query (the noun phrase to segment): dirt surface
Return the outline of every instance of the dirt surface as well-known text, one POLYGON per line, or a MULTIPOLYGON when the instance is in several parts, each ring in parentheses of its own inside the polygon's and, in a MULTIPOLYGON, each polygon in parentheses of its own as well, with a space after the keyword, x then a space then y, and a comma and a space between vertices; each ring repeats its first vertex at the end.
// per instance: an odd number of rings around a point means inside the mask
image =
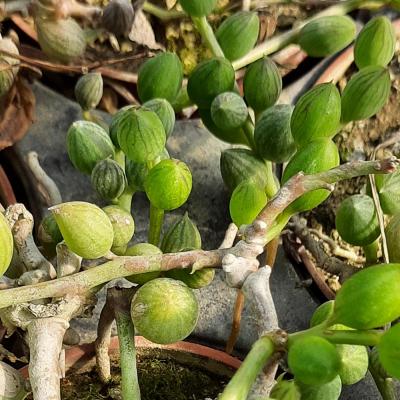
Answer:
MULTIPOLYGON (((199 369, 195 367, 190 367, 171 360, 151 359, 147 358, 139 359, 138 364, 138 373, 142 400, 210 400, 216 398, 228 381, 223 378, 218 377, 204 370, 199 369)), ((62 381, 61 396, 63 400, 121 400, 120 379, 120 371, 118 366, 118 362, 114 360, 112 367, 112 381, 108 384, 104 384, 98 380, 98 376, 95 370, 81 374, 73 374, 62 381)), ((28 397, 29 400, 33 397, 28 397)))

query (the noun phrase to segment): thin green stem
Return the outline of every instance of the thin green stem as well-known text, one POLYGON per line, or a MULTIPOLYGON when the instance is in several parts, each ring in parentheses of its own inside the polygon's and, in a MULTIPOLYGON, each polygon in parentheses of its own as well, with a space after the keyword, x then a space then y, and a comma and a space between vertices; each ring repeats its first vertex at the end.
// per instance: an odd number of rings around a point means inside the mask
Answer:
POLYGON ((312 17, 303 21, 293 29, 269 39, 256 47, 246 55, 240 59, 237 60, 232 63, 235 70, 238 70, 252 63, 265 56, 280 50, 288 45, 296 42, 299 33, 304 26, 311 21, 324 16, 344 15, 360 7, 366 8, 367 5, 369 8, 374 8, 378 5, 383 5, 385 1, 371 1, 366 4, 366 0, 348 0, 332 6, 316 14, 312 17))
POLYGON ((126 186, 125 190, 121 196, 120 196, 116 202, 117 205, 128 212, 131 213, 131 209, 133 196, 135 192, 133 189, 128 186, 126 186))
POLYGON ((251 149, 254 151, 256 149, 256 145, 254 139, 254 127, 253 123, 249 117, 246 121, 242 128, 245 134, 247 140, 251 149))
POLYGON ((186 17, 186 13, 182 11, 171 10, 167 10, 151 3, 146 1, 143 5, 143 11, 144 11, 156 17, 161 20, 166 21, 179 18, 186 17))
POLYGON ((368 245, 364 246, 363 247, 364 252, 366 259, 366 264, 367 266, 374 265, 376 264, 378 260, 378 256, 379 244, 378 240, 375 240, 374 242, 368 245))
POLYGON ((277 217, 274 224, 268 231, 266 237, 266 242, 269 243, 280 235, 282 231, 286 226, 292 216, 292 214, 285 211, 277 217))
POLYGON ((368 346, 375 346, 379 343, 384 331, 368 330, 325 330, 320 336, 335 344, 348 344, 368 346))
POLYGON ((119 340, 120 354, 121 382, 122 400, 140 400, 140 390, 138 380, 136 361, 135 336, 134 328, 129 311, 121 310, 115 310, 115 316, 119 340))
POLYGON ((164 210, 159 209, 151 204, 150 205, 150 223, 148 237, 148 242, 153 245, 158 246, 160 241, 161 233, 162 228, 164 219, 164 210))
POLYGON ((384 332, 375 330, 331 330, 327 327, 333 325, 330 319, 316 326, 303 331, 297 332, 289 335, 288 342, 288 346, 289 348, 297 341, 307 336, 318 336, 323 338, 334 344, 350 344, 368 346, 374 346, 378 344, 384 332))
POLYGON ((369 370, 379 391, 381 395, 383 400, 396 400, 397 398, 396 391, 393 379, 388 377, 381 376, 378 365, 376 365, 376 360, 372 360, 373 354, 372 356, 373 349, 369 355, 369 370))
POLYGON ((124 152, 122 150, 116 149, 114 159, 123 169, 125 172, 125 165, 126 160, 124 152))
POLYGON ((269 199, 270 199, 275 196, 279 189, 275 175, 273 171, 273 165, 271 161, 266 161, 267 171, 267 183, 265 189, 266 194, 269 199))
POLYGON ((252 348, 238 370, 225 388, 222 394, 217 398, 220 400, 243 400, 247 399, 248 394, 257 376, 275 351, 275 346, 271 338, 267 336, 259 338, 253 345, 252 348))
POLYGON ((212 28, 205 17, 196 18, 198 17, 192 17, 193 22, 195 26, 201 35, 207 46, 213 53, 217 57, 225 57, 223 52, 216 38, 212 28))

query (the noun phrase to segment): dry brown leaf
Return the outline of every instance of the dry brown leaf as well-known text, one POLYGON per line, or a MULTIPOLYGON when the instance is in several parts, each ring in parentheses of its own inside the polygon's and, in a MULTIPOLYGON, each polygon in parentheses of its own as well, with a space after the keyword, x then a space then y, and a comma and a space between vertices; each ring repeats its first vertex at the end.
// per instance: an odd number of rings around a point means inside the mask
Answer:
POLYGON ((166 2, 167 9, 169 10, 171 9, 176 5, 177 1, 178 0, 168 0, 164 1, 166 2))
POLYGON ((22 139, 33 122, 35 105, 35 97, 28 83, 22 78, 17 78, 16 81, 8 94, 4 98, 0 100, 0 150, 13 145, 13 144, 22 139))
POLYGON ((134 22, 131 31, 129 35, 129 39, 138 44, 146 47, 153 50, 158 50, 163 49, 163 46, 156 42, 155 35, 152 27, 142 10, 138 10, 136 13, 134 22))

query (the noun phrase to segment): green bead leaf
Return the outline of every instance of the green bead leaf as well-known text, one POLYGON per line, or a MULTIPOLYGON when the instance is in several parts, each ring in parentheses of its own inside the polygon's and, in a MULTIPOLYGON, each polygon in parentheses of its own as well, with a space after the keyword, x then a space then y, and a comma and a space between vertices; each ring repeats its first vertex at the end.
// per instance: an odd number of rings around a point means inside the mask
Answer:
POLYGON ((260 116, 256 123, 254 135, 257 153, 263 158, 278 163, 282 163, 288 161, 295 152, 296 149, 291 130, 290 124, 293 108, 291 105, 285 105, 275 105, 264 111, 260 116))
POLYGON ((351 196, 344 200, 340 205, 336 213, 336 228, 343 239, 350 244, 358 246, 365 246, 374 242, 380 235, 380 228, 373 199, 366 195, 361 194, 351 196))
POLYGON ((103 208, 103 210, 107 215, 112 225, 114 234, 113 237, 113 243, 112 247, 120 248, 127 245, 133 237, 135 229, 135 225, 134 220, 131 214, 120 207, 115 205, 111 205, 103 208))
POLYGON ((396 324, 389 329, 383 336, 380 342, 377 347, 378 352, 380 361, 388 374, 395 378, 400 379, 400 324, 396 324))
POLYGON ((343 123, 360 120, 367 119, 371 117, 380 111, 386 103, 390 95, 391 83, 389 71, 383 67, 377 66, 371 66, 364 68, 353 76, 345 87, 342 97, 342 112, 341 119, 343 123))
POLYGON ((227 131, 237 129, 244 125, 248 117, 248 111, 247 106, 241 96, 233 92, 225 92, 217 96, 213 101, 211 105, 211 114, 213 121, 218 128, 227 131))
POLYGON ((379 16, 370 20, 363 28, 359 34, 355 42, 354 52, 355 62, 359 69, 369 66, 379 66, 386 67, 393 57, 395 51, 396 39, 395 32, 391 22, 386 16, 379 16))
POLYGON ((305 25, 300 32, 298 42, 302 49, 311 57, 324 57, 335 53, 343 49, 347 46, 354 40, 356 33, 356 26, 354 22, 350 17, 344 16, 328 16, 324 17, 321 17, 310 22, 305 25))
POLYGON ((201 108, 205 109, 209 107, 216 96, 224 92, 231 91, 233 90, 235 81, 235 72, 230 62, 223 58, 212 58, 212 59, 204 61, 196 66, 189 78, 187 88, 190 99, 201 108))
POLYGON ((386 264, 366 268, 354 275, 343 284, 336 297, 334 311, 335 323, 339 323, 355 329, 374 329, 393 321, 400 316, 400 264, 386 264))
POLYGON ((229 207, 232 220, 238 228, 239 226, 251 224, 267 203, 267 197, 263 188, 258 186, 254 181, 250 180, 241 183, 236 187, 232 194, 229 207))
POLYGON ((186 202, 190 194, 192 187, 192 176, 190 171, 186 164, 181 161, 173 159, 168 160, 163 160, 150 170, 145 181, 145 191, 151 203, 159 209, 169 211, 178 208, 186 202))
POLYGON ((162 98, 172 102, 176 97, 182 85, 183 75, 183 67, 177 55, 169 52, 165 52, 157 55, 157 56, 146 61, 141 67, 138 74, 138 81, 137 86, 139 97, 142 102, 143 103, 156 98, 162 98))
POLYGON ((301 382, 296 382, 300 390, 301 394, 301 400, 338 400, 340 396, 342 388, 341 380, 339 376, 336 376, 332 381, 322 385, 318 385, 314 386, 310 385, 306 385, 301 382))
POLYGON ((291 371, 294 375, 296 381, 301 382, 307 385, 320 385, 325 384, 331 381, 338 375, 340 368, 340 357, 334 345, 322 338, 315 336, 305 336, 295 341, 289 348, 288 357, 288 363, 291 371))
POLYGON ((340 127, 341 105, 341 100, 339 92, 335 85, 331 83, 324 83, 316 86, 302 96, 297 102, 292 115, 291 122, 291 129, 294 140, 299 147, 307 146, 310 141, 320 138, 331 138, 336 134, 340 127))
POLYGON ((254 47, 257 42, 259 34, 260 22, 257 13, 253 12, 248 12, 242 11, 234 14, 227 18, 218 28, 215 35, 226 58, 231 61, 236 60, 244 56, 254 47))
POLYGON ((194 329, 198 319, 199 311, 197 300, 192 291, 182 282, 167 278, 160 278, 148 282, 137 291, 132 301, 131 310, 131 314, 134 325, 142 336, 155 343, 164 344, 173 343, 186 338, 194 329))
POLYGON ((112 247, 114 235, 113 227, 110 220, 105 212, 95 205, 84 202, 71 202, 59 204, 49 209, 53 214, 66 244, 73 252, 82 257, 88 259, 96 259, 101 257, 108 253, 112 247))
POLYGON ((275 63, 267 57, 265 57, 255 62, 248 67, 245 74, 243 83, 244 95, 249 106, 257 113, 261 112, 275 104, 281 94, 282 88, 282 79, 279 71, 275 63))
POLYGON ((201 17, 206 16, 211 13, 217 4, 218 0, 178 0, 185 12, 191 16, 197 17, 201 17))

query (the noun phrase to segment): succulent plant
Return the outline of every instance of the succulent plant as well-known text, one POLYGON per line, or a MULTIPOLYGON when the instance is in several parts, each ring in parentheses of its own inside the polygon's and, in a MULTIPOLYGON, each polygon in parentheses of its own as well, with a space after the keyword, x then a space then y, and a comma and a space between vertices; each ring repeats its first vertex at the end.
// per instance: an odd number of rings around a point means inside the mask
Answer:
POLYGON ((233 61, 246 55, 255 45, 258 39, 260 26, 260 22, 257 13, 242 11, 234 14, 227 18, 218 28, 215 34, 224 55, 228 60, 233 61))
POLYGON ((143 107, 155 112, 160 119, 164 127, 165 132, 167 139, 173 131, 175 124, 175 114, 174 110, 169 102, 165 99, 153 99, 143 104, 143 107))
POLYGON ((91 177, 92 186, 103 199, 114 200, 121 196, 124 191, 127 184, 127 179, 123 168, 115 161, 111 159, 105 159, 97 163, 92 172, 91 177))
POLYGON ((96 108, 100 101, 103 95, 103 81, 102 77, 100 73, 89 73, 82 76, 78 81, 75 87, 75 95, 76 99, 83 110, 90 110, 96 108))
POLYGON ((179 2, 186 13, 191 16, 198 17, 202 17, 207 15, 211 13, 217 4, 218 0, 179 0, 179 2))
MULTIPOLYGON (((125 253, 125 256, 146 256, 159 255, 163 252, 157 247, 151 244, 147 243, 138 243, 128 248, 125 253)), ((141 274, 137 274, 127 277, 130 282, 138 284, 143 285, 148 282, 159 277, 161 273, 160 271, 150 272, 141 274)))
POLYGON ((233 92, 226 92, 218 95, 213 101, 211 105, 211 114, 213 121, 218 128, 227 131, 231 131, 244 125, 248 117, 248 109, 242 97, 233 92))
MULTIPOLYGON (((330 139, 322 138, 310 142, 308 146, 301 148, 293 157, 289 162, 284 172, 282 179, 283 183, 287 182, 290 178, 301 171, 307 174, 313 174, 319 172, 325 171, 338 166, 340 161, 337 147, 330 139)), ((307 193, 296 200, 288 207, 287 211, 292 214, 313 209, 324 201, 331 193, 324 189, 320 189, 307 193)))
MULTIPOLYGON (((6 94, 10 89, 18 73, 19 69, 19 60, 15 58, 10 57, 0 53, 0 98, 6 94)), ((18 55, 19 53, 18 49, 12 40, 8 38, 0 38, 0 50, 3 50, 13 54, 18 55)))
POLYGON ((232 191, 242 182, 251 179, 258 185, 262 187, 265 187, 267 183, 267 167, 264 161, 256 156, 249 149, 236 148, 238 149, 229 149, 225 150, 221 153, 220 166, 222 177, 228 188, 232 191))
POLYGON ((293 106, 284 104, 271 106, 261 114, 255 125, 254 138, 256 145, 257 153, 264 159, 279 163, 287 162, 295 152, 296 148, 291 130, 290 123, 293 110, 293 106))
POLYGON ((306 336, 297 340, 291 345, 289 345, 288 360, 288 364, 291 371, 295 375, 295 380, 308 385, 320 385, 325 384, 331 381, 338 375, 340 368, 340 358, 335 346, 323 338, 315 336, 306 336))
POLYGON ((187 88, 190 99, 201 108, 209 108, 215 97, 224 92, 231 91, 233 90, 235 81, 235 72, 230 62, 223 58, 212 58, 212 59, 204 61, 196 66, 189 78, 187 88))
POLYGON ((268 200, 263 187, 258 186, 254 181, 250 180, 242 182, 236 187, 231 196, 229 208, 231 217, 236 226, 239 227, 243 225, 247 225, 252 223, 260 212, 265 206, 268 200))
MULTIPOLYGON (((186 212, 183 217, 178 219, 168 230, 163 237, 161 248, 164 253, 170 253, 200 249, 201 249, 201 237, 197 227, 189 217, 186 212)), ((215 270, 211 268, 206 268, 193 272, 189 269, 178 269, 167 271, 166 276, 170 278, 182 281, 189 287, 193 289, 198 289, 207 286, 213 281, 215 274, 215 270)))
POLYGON ((400 316, 400 264, 386 264, 369 267, 355 274, 343 284, 336 297, 334 312, 334 319, 335 323, 339 323, 355 329, 374 329, 393 321, 400 316))
POLYGON ((356 33, 356 26, 353 20, 347 16, 325 16, 314 20, 306 24, 299 33, 298 42, 302 49, 309 55, 313 57, 324 57, 335 53, 343 49, 347 46, 354 40, 356 33))
POLYGON ((336 213, 336 228, 342 238, 347 242, 353 245, 360 246, 365 246, 374 242, 380 235, 380 228, 373 199, 366 195, 361 194, 348 197, 341 203, 336 213))
POLYGON ((299 147, 307 146, 310 141, 323 137, 331 138, 336 134, 340 127, 341 105, 341 98, 338 90, 334 84, 330 83, 326 83, 318 85, 303 95, 297 102, 292 115, 291 124, 291 130, 294 140, 299 147))
POLYGON ((184 162, 174 159, 169 159, 167 160, 163 160, 150 170, 145 181, 145 191, 152 205, 153 205, 159 209, 169 211, 178 208, 186 202, 190 194, 192 187, 192 176, 190 170, 184 162))
POLYGON ((384 334, 379 343, 377 349, 378 349, 379 359, 382 365, 389 375, 398 379, 400 379, 400 364, 398 356, 400 349, 400 324, 398 324, 393 326, 384 334))
POLYGON ((156 98, 162 98, 172 102, 176 97, 182 85, 183 73, 183 68, 181 63, 176 54, 168 52, 159 54, 155 57, 148 60, 142 65, 139 71, 138 78, 137 88, 140 99, 143 103, 156 98))
POLYGON ((174 343, 187 337, 193 330, 197 322, 199 310, 197 301, 192 291, 183 283, 179 281, 167 278, 158 278, 147 283, 140 288, 136 293, 132 301, 131 310, 131 314, 134 325, 142 336, 155 343, 163 344, 174 343))
POLYGON ((385 229, 386 238, 389 255, 390 262, 400 262, 400 248, 399 244, 400 226, 400 213, 396 213, 390 220, 385 229))
POLYGON ((54 20, 52 19, 46 19, 38 18, 35 20, 38 39, 39 43, 44 53, 53 59, 66 63, 70 62, 84 54, 86 47, 86 39, 83 31, 79 24, 72 18, 54 20))
POLYGON ((10 228, 4 215, 0 211, 0 277, 5 273, 11 262, 12 257, 13 253, 13 245, 14 247, 13 237, 10 228))
POLYGON ((129 108, 119 115, 117 120, 118 140, 120 147, 130 160, 140 163, 148 162, 154 160, 163 151, 166 141, 166 136, 163 124, 155 112, 142 108, 129 108))
POLYGON ((114 233, 112 224, 106 213, 94 204, 83 202, 70 202, 57 205, 49 209, 54 216, 65 242, 71 251, 84 258, 89 259, 96 259, 102 257, 110 251, 113 244, 114 233))
POLYGON ((130 0, 111 0, 104 9, 101 20, 102 26, 108 31, 116 35, 121 36, 126 34, 130 32, 134 19, 134 9, 130 0))
POLYGON ((219 139, 228 143, 235 144, 240 144, 249 145, 248 141, 242 128, 238 128, 230 130, 222 129, 216 126, 212 118, 210 109, 199 109, 199 114, 204 125, 213 135, 219 139))
POLYGON ((370 118, 382 109, 389 97, 391 89, 391 83, 389 71, 385 68, 380 66, 371 66, 364 68, 353 76, 345 87, 342 97, 342 112, 341 119, 343 123, 370 118))
POLYGON ((275 63, 269 57, 265 57, 255 62, 248 67, 245 74, 243 83, 244 95, 249 106, 257 113, 261 112, 275 104, 281 94, 282 88, 282 79, 279 71, 275 63))
POLYGON ((363 28, 359 34, 355 42, 354 52, 355 62, 359 69, 370 66, 379 66, 386 67, 393 57, 395 51, 396 39, 394 29, 390 20, 384 16, 379 16, 370 20, 363 28))
POLYGON ((67 134, 67 149, 70 160, 76 169, 83 173, 90 175, 93 169, 98 162, 114 155, 114 147, 108 134, 103 128, 93 122, 85 121, 76 121, 70 127, 67 134))
POLYGON ((111 205, 103 208, 103 210, 107 215, 111 222, 113 229, 113 239, 112 250, 117 249, 124 248, 124 251, 132 238, 134 234, 135 228, 135 224, 132 215, 128 212, 120 207, 116 205, 111 205))

